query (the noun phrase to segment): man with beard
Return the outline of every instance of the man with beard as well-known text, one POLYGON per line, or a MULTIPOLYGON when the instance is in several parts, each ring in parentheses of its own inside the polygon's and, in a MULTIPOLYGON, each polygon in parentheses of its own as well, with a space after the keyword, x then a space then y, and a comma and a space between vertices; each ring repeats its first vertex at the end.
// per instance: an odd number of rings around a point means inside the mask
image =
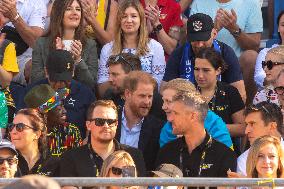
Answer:
POLYGON ((46 84, 41 84, 32 88, 25 96, 24 100, 28 108, 36 108, 41 112, 47 115, 48 147, 50 155, 54 157, 58 157, 62 155, 62 153, 71 148, 78 147, 82 145, 82 139, 80 131, 76 125, 66 122, 66 111, 63 105, 63 102, 67 95, 69 95, 69 89, 65 88, 60 90, 56 92, 52 89, 50 85, 46 84))
POLYGON ((163 125, 163 122, 149 114, 152 104, 154 90, 156 86, 156 82, 154 78, 148 73, 141 71, 131 71, 125 78, 123 84, 124 92, 125 104, 119 113, 118 122, 118 130, 116 134, 116 138, 122 143, 139 149, 142 151, 145 161, 147 172, 155 169, 154 165, 156 158, 157 153, 159 149, 159 138, 161 129, 163 125))
POLYGON ((218 52, 219 52, 224 60, 228 64, 227 68, 221 75, 220 79, 224 82, 228 83, 237 88, 243 99, 245 101, 246 97, 246 93, 243 79, 241 70, 238 59, 232 48, 224 43, 216 40, 215 39, 217 35, 217 31, 214 27, 213 21, 211 17, 205 14, 199 13, 190 16, 187 22, 187 42, 173 51, 167 63, 164 78, 163 76, 163 81, 167 82, 173 79, 177 78, 181 78, 186 79, 194 83, 194 66, 195 56, 201 48, 210 47, 214 48, 218 52))
MULTIPOLYGON (((77 148, 72 149, 64 153, 61 158, 60 167, 60 177, 95 177, 99 176, 101 168, 103 162, 109 155, 115 151, 119 150, 123 150, 128 152, 132 157, 135 163, 138 176, 145 176, 145 168, 143 156, 141 152, 137 149, 121 144, 116 140, 114 138, 116 133, 118 116, 117 112, 117 108, 114 103, 110 100, 100 100, 91 104, 88 110, 87 115, 86 127, 90 132, 90 139, 87 144, 77 148)), ((63 187, 66 188, 73 188, 71 187, 63 187)))

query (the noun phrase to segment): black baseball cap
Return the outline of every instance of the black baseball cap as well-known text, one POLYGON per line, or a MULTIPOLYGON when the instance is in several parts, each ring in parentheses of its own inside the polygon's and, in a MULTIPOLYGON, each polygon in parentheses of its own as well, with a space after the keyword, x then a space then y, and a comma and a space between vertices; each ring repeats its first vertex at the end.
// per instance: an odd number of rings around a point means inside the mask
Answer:
POLYGON ((206 41, 210 39, 212 30, 214 28, 214 24, 212 18, 209 16, 205 14, 201 13, 197 13, 190 16, 187 22, 187 37, 189 42, 200 41, 206 41))
POLYGON ((72 80, 74 67, 74 61, 70 52, 65 50, 58 49, 56 50, 51 50, 48 55, 46 61, 46 67, 49 77, 50 80, 53 81, 68 81, 72 80))

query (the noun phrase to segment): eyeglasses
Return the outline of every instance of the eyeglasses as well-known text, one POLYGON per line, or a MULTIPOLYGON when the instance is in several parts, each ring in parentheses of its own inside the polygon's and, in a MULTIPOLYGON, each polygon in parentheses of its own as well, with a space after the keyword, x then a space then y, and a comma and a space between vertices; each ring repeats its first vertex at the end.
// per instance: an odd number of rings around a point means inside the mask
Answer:
POLYGON ((16 127, 16 131, 21 132, 26 128, 29 128, 33 130, 36 130, 34 127, 27 125, 23 123, 16 123, 18 124, 9 123, 8 125, 7 123, 7 128, 10 133, 12 131, 14 127, 16 127))
POLYGON ((124 166, 121 168, 115 167, 111 167, 111 170, 113 174, 118 176, 122 175, 122 177, 134 177, 135 175, 135 166, 124 166))
POLYGON ((284 63, 278 62, 274 62, 270 60, 268 61, 262 61, 262 67, 264 70, 265 66, 266 66, 268 70, 271 70, 272 69, 274 65, 279 65, 284 64, 284 63))
POLYGON ((7 161, 10 166, 16 164, 17 164, 18 160, 17 158, 11 158, 13 157, 7 158, 1 158, 0 156, 0 162, 1 166, 4 162, 5 161, 7 161))
POLYGON ((278 86, 280 87, 275 87, 274 89, 277 94, 280 95, 284 95, 284 86, 278 86))
POLYGON ((88 120, 91 121, 89 122, 95 121, 95 125, 101 127, 105 125, 106 122, 108 125, 109 126, 114 125, 112 124, 116 123, 117 119, 109 119, 99 118, 96 118, 88 120))
POLYGON ((114 62, 116 62, 120 60, 124 61, 127 65, 129 65, 132 71, 134 70, 134 68, 132 64, 128 61, 120 54, 118 55, 112 57, 112 58, 114 62))

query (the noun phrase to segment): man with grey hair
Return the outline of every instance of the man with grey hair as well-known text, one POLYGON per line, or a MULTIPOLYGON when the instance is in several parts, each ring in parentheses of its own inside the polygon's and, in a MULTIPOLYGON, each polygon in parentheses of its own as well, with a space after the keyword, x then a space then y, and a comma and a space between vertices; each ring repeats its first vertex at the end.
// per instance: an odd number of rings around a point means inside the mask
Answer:
POLYGON ((172 112, 168 117, 168 121, 172 122, 173 134, 179 135, 183 135, 183 137, 177 139, 165 145, 158 154, 156 165, 159 165, 163 163, 169 163, 178 166, 182 170, 184 177, 227 177, 227 170, 236 170, 236 155, 230 148, 212 138, 206 131, 204 127, 204 121, 207 114, 208 107, 206 102, 202 99, 200 94, 196 92, 179 92, 173 97, 172 112))

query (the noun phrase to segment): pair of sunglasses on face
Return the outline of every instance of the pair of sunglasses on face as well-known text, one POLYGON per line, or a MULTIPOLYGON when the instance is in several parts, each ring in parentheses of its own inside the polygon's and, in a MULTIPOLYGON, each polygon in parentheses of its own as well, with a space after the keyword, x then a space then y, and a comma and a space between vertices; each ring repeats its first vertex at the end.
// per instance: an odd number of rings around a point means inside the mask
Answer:
POLYGON ((16 131, 21 132, 25 129, 28 128, 34 130, 36 130, 34 127, 27 125, 23 123, 19 123, 15 124, 13 123, 9 123, 8 125, 7 123, 7 128, 10 133, 13 129, 14 128, 16 128, 16 131))
POLYGON ((117 122, 117 119, 109 119, 99 118, 95 118, 88 121, 90 121, 90 122, 94 121, 96 126, 101 127, 105 125, 105 123, 107 123, 109 127, 110 126, 114 126, 112 125, 117 122))
POLYGON ((284 62, 274 62, 270 60, 268 61, 262 61, 262 68, 264 69, 266 66, 268 70, 271 70, 272 69, 274 65, 279 65, 284 64, 284 62))
POLYGON ((0 156, 0 163, 1 165, 5 162, 3 161, 7 161, 10 166, 16 164, 17 164, 18 160, 19 159, 11 157, 7 158, 1 158, 0 156))
POLYGON ((111 170, 113 174, 118 176, 122 175, 122 177, 135 177, 135 166, 123 166, 122 168, 114 167, 111 168, 111 170))

